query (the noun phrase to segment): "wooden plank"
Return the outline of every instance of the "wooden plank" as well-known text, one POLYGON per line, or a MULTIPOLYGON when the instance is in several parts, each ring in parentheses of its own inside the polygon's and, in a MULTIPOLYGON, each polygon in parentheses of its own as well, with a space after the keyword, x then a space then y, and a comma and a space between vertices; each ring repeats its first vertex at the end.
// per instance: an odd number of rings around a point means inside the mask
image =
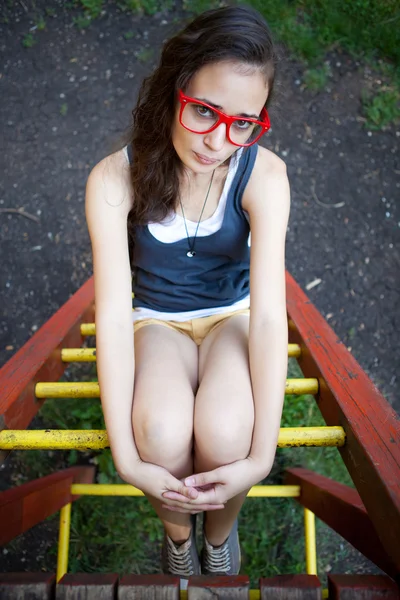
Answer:
POLYGON ((66 573, 57 584, 56 593, 56 600, 115 600, 117 591, 118 578, 118 574, 88 573, 82 573, 76 574, 66 573))
POLYGON ((39 409, 44 400, 36 400, 34 393, 34 386, 39 381, 57 381, 65 370, 67 364, 61 361, 61 351, 63 347, 74 347, 81 346, 83 338, 80 333, 80 324, 93 320, 94 282, 92 276, 31 338, 0 370, 0 429, 25 429, 39 409))
POLYGON ((188 588, 188 600, 214 600, 217 598, 220 600, 248 600, 250 585, 249 577, 245 575, 229 576, 209 576, 202 575, 189 577, 188 588))
POLYGON ((118 600, 179 600, 180 582, 179 577, 157 574, 155 575, 126 575, 120 578, 118 589, 118 600))
POLYGON ((10 489, 0 493, 0 544, 5 544, 56 512, 67 503, 76 500, 79 496, 71 495, 71 483, 92 483, 94 479, 95 467, 91 466, 72 467, 32 481, 10 489))
POLYGON ((272 577, 260 579, 260 596, 261 600, 321 600, 322 596, 322 586, 317 576, 311 575, 300 574, 298 575, 279 575, 272 577))
POLYGON ((397 570, 395 565, 385 550, 373 526, 360 497, 356 490, 318 474, 303 468, 291 468, 286 471, 285 478, 285 483, 291 485, 299 485, 302 493, 296 499, 301 505, 311 510, 319 518, 348 541, 363 554, 392 577, 396 576, 397 570))
POLYGON ((365 373, 355 359, 337 337, 328 324, 291 276, 287 272, 286 281, 288 314, 298 329, 289 331, 289 342, 301 344, 302 354, 298 361, 305 377, 318 377, 320 386, 317 402, 327 425, 341 425, 346 433, 346 444, 339 450, 360 495, 376 531, 386 551, 400 572, 400 468, 400 422, 396 414, 365 373))
POLYGON ((399 600, 400 597, 399 588, 389 577, 378 575, 338 575, 328 574, 328 581, 329 600, 399 600))
POLYGON ((18 573, 0 573, 0 600, 53 600, 55 590, 56 578, 54 573, 35 573, 22 572, 18 573))

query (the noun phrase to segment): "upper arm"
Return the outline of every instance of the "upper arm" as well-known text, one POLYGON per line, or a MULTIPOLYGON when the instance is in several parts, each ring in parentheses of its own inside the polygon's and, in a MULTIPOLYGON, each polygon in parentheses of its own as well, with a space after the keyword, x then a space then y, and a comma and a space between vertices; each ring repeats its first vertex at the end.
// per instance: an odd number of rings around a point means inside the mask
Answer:
POLYGON ((243 208, 249 213, 251 235, 250 268, 250 290, 251 312, 258 319, 270 320, 286 314, 285 271, 285 242, 290 206, 290 190, 285 164, 279 157, 260 147, 256 163, 245 193, 243 208))
POLYGON ((132 300, 131 271, 129 257, 127 226, 127 218, 131 205, 131 197, 126 181, 120 168, 121 164, 114 155, 99 162, 93 169, 88 178, 86 188, 85 209, 88 228, 92 246, 95 291, 96 313, 105 311, 114 318, 122 319, 131 318, 132 300))

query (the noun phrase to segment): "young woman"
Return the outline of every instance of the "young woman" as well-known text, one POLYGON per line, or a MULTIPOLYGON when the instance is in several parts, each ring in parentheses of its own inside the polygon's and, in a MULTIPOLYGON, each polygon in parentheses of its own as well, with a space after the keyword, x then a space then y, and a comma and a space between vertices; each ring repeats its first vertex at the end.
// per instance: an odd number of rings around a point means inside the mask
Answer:
POLYGON ((256 143, 269 127, 268 106, 273 88, 276 58, 269 30, 260 14, 245 6, 221 8, 203 13, 164 46, 159 67, 142 84, 135 110, 130 144, 101 161, 92 169, 87 182, 86 213, 93 251, 96 309, 97 361, 103 411, 113 457, 118 472, 125 481, 144 491, 166 529, 161 557, 164 572, 186 577, 192 574, 238 574, 241 561, 236 519, 249 489, 268 475, 274 461, 282 409, 287 368, 287 330, 284 253, 290 196, 285 164, 279 157, 256 143), (197 553, 193 518, 204 511, 202 555, 197 553), (132 272, 134 298, 132 311, 132 272))

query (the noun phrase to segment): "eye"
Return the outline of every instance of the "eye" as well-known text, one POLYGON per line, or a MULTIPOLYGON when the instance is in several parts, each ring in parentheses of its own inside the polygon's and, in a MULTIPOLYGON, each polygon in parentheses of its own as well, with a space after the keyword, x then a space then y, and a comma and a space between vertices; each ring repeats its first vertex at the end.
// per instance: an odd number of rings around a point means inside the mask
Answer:
POLYGON ((194 105, 194 107, 196 111, 200 116, 207 117, 212 117, 215 115, 214 111, 202 105, 194 105))
POLYGON ((236 127, 243 130, 248 129, 252 124, 251 122, 243 120, 237 120, 234 122, 236 127))

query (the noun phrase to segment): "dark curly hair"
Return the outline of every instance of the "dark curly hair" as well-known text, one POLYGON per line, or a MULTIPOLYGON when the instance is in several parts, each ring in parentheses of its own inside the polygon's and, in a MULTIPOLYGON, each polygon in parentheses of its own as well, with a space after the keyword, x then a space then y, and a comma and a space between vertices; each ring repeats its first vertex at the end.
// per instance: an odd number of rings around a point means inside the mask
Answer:
POLYGON ((171 140, 171 134, 178 88, 184 90, 196 72, 205 65, 222 61, 233 60, 259 70, 264 74, 269 91, 266 108, 271 102, 277 58, 269 27, 261 15, 255 10, 247 6, 229 6, 204 12, 196 18, 179 33, 166 42, 163 48, 159 65, 151 75, 144 79, 140 89, 136 106, 133 111, 133 122, 129 142, 132 146, 134 158, 131 173, 134 202, 128 217, 130 244, 134 244, 134 232, 136 227, 145 225, 151 221, 158 222, 165 218, 175 207, 178 196, 180 161, 171 140))

